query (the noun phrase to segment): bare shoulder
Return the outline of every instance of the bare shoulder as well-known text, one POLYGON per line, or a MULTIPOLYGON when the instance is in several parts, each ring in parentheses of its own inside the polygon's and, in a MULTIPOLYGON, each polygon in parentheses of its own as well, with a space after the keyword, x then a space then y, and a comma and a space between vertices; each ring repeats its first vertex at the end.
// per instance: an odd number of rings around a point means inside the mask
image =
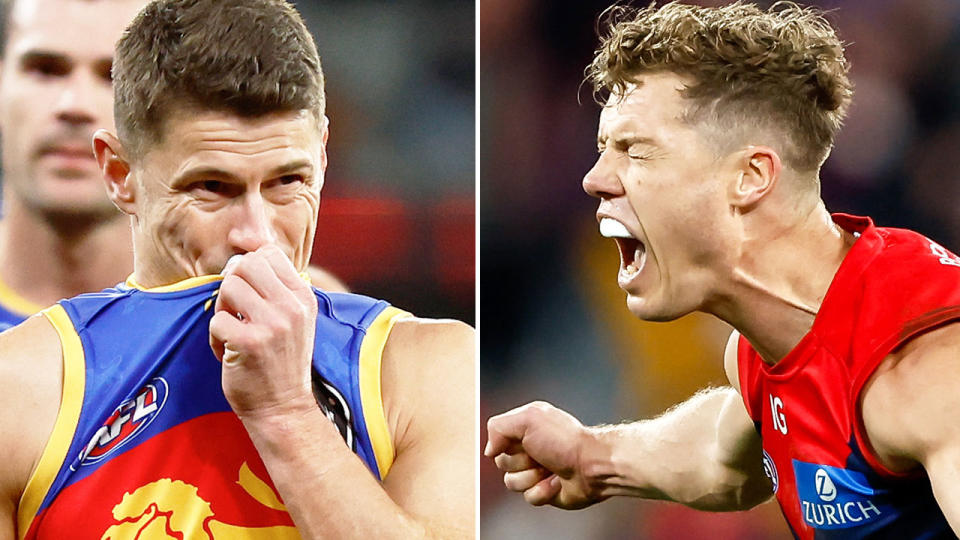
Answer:
MULTIPOLYGON (((62 380, 62 366, 60 341, 57 332, 43 315, 35 315, 20 325, 0 334, 0 451, 4 457, 4 466, 0 468, 0 489, 3 493, 2 503, 4 520, 10 511, 15 512, 17 503, 52 431, 59 410, 62 380)), ((5 523, 0 526, 6 530, 5 523)))
POLYGON ((738 392, 740 392, 738 350, 740 334, 737 330, 733 330, 728 339, 724 353, 724 367, 725 373, 732 387, 738 392))
POLYGON ((399 355, 410 354, 415 355, 419 352, 431 352, 445 355, 446 352, 458 352, 468 348, 472 355, 475 342, 475 332, 473 328, 460 321, 449 319, 430 319, 414 317, 406 317, 398 320, 392 330, 386 346, 387 350, 399 355))
POLYGON ((922 464, 926 457, 944 445, 960 445, 960 425, 954 419, 952 411, 960 409, 960 342, 960 323, 953 323, 917 336, 884 359, 864 388, 861 399, 862 416, 867 434, 874 449, 887 466, 895 470, 905 471, 922 464))
POLYGON ((384 348, 382 371, 382 390, 385 410, 389 420, 395 422, 394 436, 398 451, 402 449, 411 424, 422 418, 428 418, 437 411, 433 406, 444 405, 443 410, 449 410, 450 401, 467 399, 473 404, 476 386, 475 375, 475 361, 476 335, 473 328, 459 321, 409 317, 397 321, 391 331, 384 348))

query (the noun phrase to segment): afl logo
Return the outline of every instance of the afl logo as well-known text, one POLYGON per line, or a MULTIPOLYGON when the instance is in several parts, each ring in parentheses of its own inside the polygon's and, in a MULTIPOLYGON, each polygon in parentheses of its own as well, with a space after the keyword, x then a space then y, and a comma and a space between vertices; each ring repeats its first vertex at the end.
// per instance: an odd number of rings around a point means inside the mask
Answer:
POLYGON ((833 501, 837 495, 837 490, 827 471, 820 467, 815 474, 815 483, 817 493, 821 500, 828 502, 833 501))
POLYGON ((127 444, 145 430, 156 417, 164 405, 168 394, 168 384, 163 378, 157 377, 140 389, 134 397, 127 400, 117 407, 93 436, 78 458, 79 465, 84 466, 94 464, 103 460, 127 444))
POLYGON ((778 489, 778 473, 775 464, 769 455, 764 449, 762 457, 764 474, 770 478, 772 485, 773 493, 776 493, 778 489))

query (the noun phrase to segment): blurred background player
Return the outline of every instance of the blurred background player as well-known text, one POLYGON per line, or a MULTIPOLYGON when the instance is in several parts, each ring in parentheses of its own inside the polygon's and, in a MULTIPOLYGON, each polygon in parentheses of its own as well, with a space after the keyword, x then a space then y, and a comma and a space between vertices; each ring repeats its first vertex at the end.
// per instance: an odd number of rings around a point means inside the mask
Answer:
POLYGON ((3 61, 0 76, 0 131, 2 135, 3 182, 3 218, 0 224, 0 327, 9 327, 58 299, 110 286, 124 280, 132 269, 132 251, 126 222, 105 195, 90 143, 94 129, 112 125, 112 96, 110 72, 115 41, 145 1, 92 2, 28 0, 3 1, 3 61))
MULTIPOLYGON (((339 130, 338 112, 357 120, 344 128, 342 158, 333 174, 350 180, 325 197, 323 209, 332 232, 344 227, 358 232, 349 236, 331 234, 319 239, 314 262, 333 269, 333 274, 314 265, 309 270, 316 286, 329 290, 346 290, 336 273, 357 290, 386 296, 392 294, 427 313, 453 313, 473 321, 472 250, 473 240, 472 163, 451 162, 429 151, 438 132, 463 144, 472 140, 472 81, 470 24, 463 33, 452 30, 449 22, 439 25, 451 31, 437 33, 417 32, 407 28, 470 15, 472 8, 465 4, 435 9, 423 5, 378 9, 378 16, 394 11, 376 45, 369 43, 362 58, 349 59, 334 51, 327 64, 347 73, 346 80, 374 78, 379 84, 357 84, 349 93, 331 88, 331 100, 337 104, 332 130, 339 130), (409 120, 396 111, 421 110, 443 124, 426 131, 419 119, 412 134, 409 120), (396 271, 390 281, 370 270, 387 263, 396 271), (354 147, 390 148, 358 160, 354 147), (418 295, 413 292, 427 282, 440 283, 438 292, 418 295), (425 79, 438 81, 426 91, 408 81, 425 79), (403 93, 382 92, 380 84, 411 88, 403 93), (384 176, 387 167, 408 172, 384 176), (428 253, 427 257, 412 257, 412 252, 428 253), (391 59, 397 50, 404 52, 399 59, 391 59)), ((4 50, 0 80, 0 129, 3 147, 3 218, 0 222, 0 329, 10 326, 59 299, 115 285, 132 272, 132 249, 123 217, 105 197, 89 142, 95 128, 112 126, 112 97, 110 79, 114 43, 143 1, 7 0, 0 3, 0 41, 4 50)), ((345 42, 374 9, 371 3, 315 2, 302 8, 316 34, 345 42)))
MULTIPOLYGON (((587 93, 574 94, 596 45, 596 18, 609 2, 584 2, 558 9, 537 0, 511 2, 481 1, 481 85, 493 106, 483 108, 481 213, 485 318, 482 345, 482 404, 489 415, 535 396, 555 403, 591 424, 616 419, 652 416, 708 384, 723 384, 721 353, 730 327, 710 317, 695 314, 668 324, 639 321, 623 308, 623 293, 609 277, 609 269, 617 264, 617 252, 596 233, 595 204, 575 181, 561 182, 575 171, 586 172, 595 160, 596 112, 587 93)), ((954 1, 928 0, 918 3, 894 0, 872 4, 843 0, 810 3, 837 10, 827 15, 846 42, 857 96, 822 174, 824 199, 830 209, 871 214, 883 223, 915 228, 956 250, 957 219, 953 156, 957 157, 960 83, 957 57, 960 40, 960 7, 954 1)), ((791 538, 776 505, 768 504, 746 513, 712 514, 660 503, 614 500, 573 514, 549 508, 532 513, 523 501, 505 491, 491 461, 482 464, 481 537, 494 538, 517 531, 528 538, 604 538, 624 536, 647 538, 715 536, 725 538, 791 538)), ((727 2, 689 2, 716 6, 727 2)))

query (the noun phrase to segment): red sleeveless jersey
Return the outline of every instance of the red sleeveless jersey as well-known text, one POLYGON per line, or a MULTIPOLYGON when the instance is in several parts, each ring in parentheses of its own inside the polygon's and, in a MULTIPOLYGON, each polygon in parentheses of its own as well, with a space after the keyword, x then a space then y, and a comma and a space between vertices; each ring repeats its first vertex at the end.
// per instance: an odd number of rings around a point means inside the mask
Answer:
POLYGON ((772 481, 776 497, 794 534, 800 538, 954 538, 923 474, 897 474, 883 467, 868 445, 858 403, 864 386, 883 358, 909 340, 925 332, 960 319, 960 258, 923 236, 907 230, 875 227, 869 218, 835 214, 834 221, 844 229, 859 235, 835 275, 811 329, 788 355, 774 366, 767 365, 744 337, 740 339, 738 351, 739 379, 746 408, 762 437, 764 469, 772 481))

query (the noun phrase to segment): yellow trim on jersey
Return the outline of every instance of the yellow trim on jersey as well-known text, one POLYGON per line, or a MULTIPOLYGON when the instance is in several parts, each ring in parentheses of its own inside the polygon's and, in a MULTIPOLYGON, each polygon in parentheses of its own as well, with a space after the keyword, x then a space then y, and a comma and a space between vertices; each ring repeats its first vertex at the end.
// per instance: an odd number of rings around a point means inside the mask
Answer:
MULTIPOLYGON (((140 285, 137 281, 132 273, 125 282, 126 286, 146 292, 157 293, 173 292, 185 290, 223 279, 223 275, 207 275, 192 277, 183 280, 172 284, 148 288, 140 285)), ((300 277, 309 284, 312 284, 310 277, 306 272, 300 272, 300 277)), ((2 301, 2 289, 0 289, 0 301, 2 301)))
POLYGON ((0 280, 0 303, 11 311, 24 316, 25 318, 38 312, 45 307, 35 303, 23 297, 0 280))
POLYGON ((145 292, 158 293, 172 292, 185 290, 223 279, 222 275, 207 275, 192 277, 183 280, 172 284, 154 287, 144 287, 137 282, 132 273, 127 279, 125 283, 128 287, 137 289, 145 292))
POLYGON ((84 353, 80 339, 69 317, 63 307, 57 304, 40 312, 50 321, 58 333, 62 349, 63 371, 63 383, 60 407, 51 436, 46 445, 36 468, 27 484, 18 506, 18 538, 23 539, 66 458, 79 421, 85 388, 85 362, 84 353))
POLYGON ((399 318, 411 317, 411 314, 393 307, 388 307, 380 313, 368 328, 361 345, 359 360, 359 380, 361 404, 369 438, 373 449, 381 479, 385 478, 393 462, 394 450, 384 411, 381 390, 381 361, 385 343, 393 326, 399 318))

